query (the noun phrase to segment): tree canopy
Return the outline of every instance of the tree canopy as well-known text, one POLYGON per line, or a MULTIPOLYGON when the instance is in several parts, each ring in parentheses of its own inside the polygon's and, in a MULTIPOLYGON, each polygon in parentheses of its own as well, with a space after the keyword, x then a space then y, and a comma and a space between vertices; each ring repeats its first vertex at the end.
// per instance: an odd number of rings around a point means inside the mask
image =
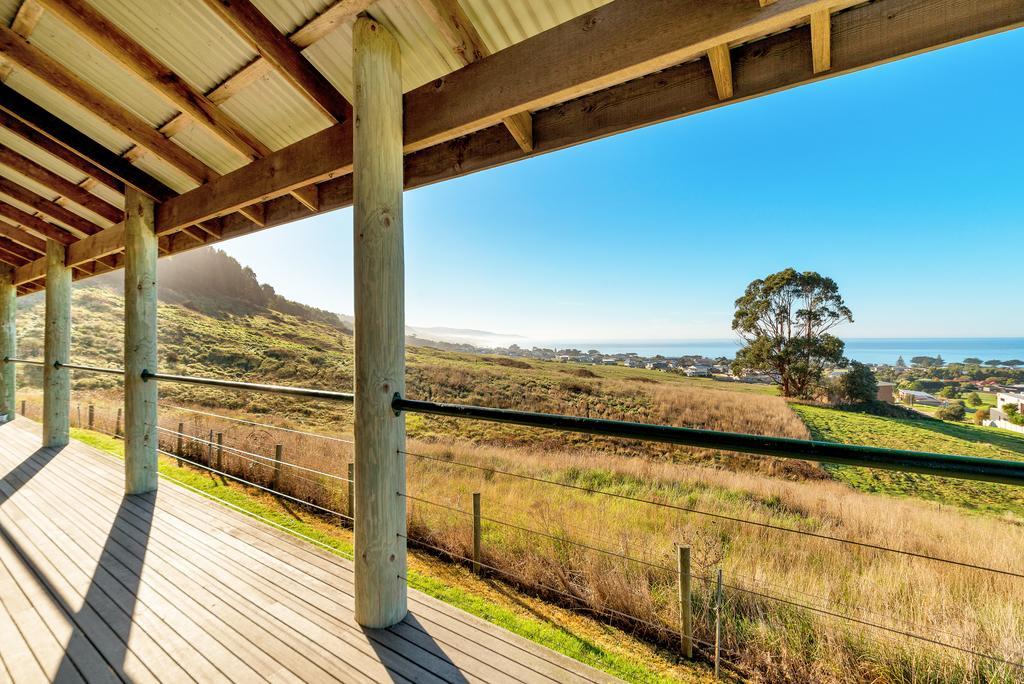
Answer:
POLYGON ((812 398, 819 386, 824 369, 829 366, 845 365, 844 343, 828 332, 836 326, 853 320, 851 311, 845 304, 834 280, 814 272, 798 272, 791 267, 750 283, 741 297, 737 299, 732 327, 747 343, 737 354, 733 367, 736 372, 753 371, 768 373, 779 382, 784 395, 812 398))

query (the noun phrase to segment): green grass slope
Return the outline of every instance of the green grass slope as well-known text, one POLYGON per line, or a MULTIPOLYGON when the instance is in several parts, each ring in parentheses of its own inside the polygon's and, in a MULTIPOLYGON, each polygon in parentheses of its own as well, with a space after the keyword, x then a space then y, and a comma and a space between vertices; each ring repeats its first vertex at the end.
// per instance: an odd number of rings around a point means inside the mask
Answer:
MULTIPOLYGON (((793 409, 807 425, 814 439, 843 443, 1011 460, 1024 460, 1024 436, 991 428, 933 420, 910 420, 875 416, 806 405, 792 405, 793 409)), ((959 506, 974 511, 997 514, 1010 513, 1024 517, 1024 488, 905 473, 840 466, 830 466, 826 469, 839 479, 860 490, 903 496, 913 496, 959 506)))

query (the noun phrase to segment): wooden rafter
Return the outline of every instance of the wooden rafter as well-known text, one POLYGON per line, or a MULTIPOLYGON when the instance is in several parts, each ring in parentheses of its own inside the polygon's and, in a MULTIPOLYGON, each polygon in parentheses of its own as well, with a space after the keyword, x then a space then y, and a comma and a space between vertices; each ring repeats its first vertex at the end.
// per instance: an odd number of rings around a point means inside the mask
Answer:
POLYGON ((23 246, 33 251, 38 255, 45 255, 45 241, 21 229, 5 220, 0 220, 0 236, 23 246))
POLYGON ((23 139, 39 147, 84 174, 120 194, 124 193, 124 184, 121 180, 84 158, 76 154, 5 111, 0 110, 0 125, 16 134, 23 139))
MULTIPOLYGON (((466 66, 492 54, 482 37, 457 0, 418 0, 420 5, 443 36, 451 50, 466 66)), ((532 115, 527 111, 513 113, 503 119, 503 123, 523 150, 529 153, 533 148, 533 138, 532 115)))
MULTIPOLYGON (((0 85, 0 108, 74 154, 99 167, 125 184, 133 186, 159 202, 177 194, 164 184, 69 125, 8 86, 0 85)), ((102 182, 106 182, 101 178, 92 176, 102 182)))
POLYGON ((45 8, 53 13, 96 47, 146 82, 172 105, 204 127, 229 146, 248 159, 254 159, 269 153, 270 149, 251 134, 197 90, 147 51, 125 32, 83 0, 38 0, 45 8))
POLYGON ((207 5, 231 26, 256 52, 324 114, 333 121, 343 121, 350 116, 351 106, 334 87, 270 21, 248 0, 205 0, 207 5))
POLYGON ((40 237, 52 239, 67 245, 77 240, 76 236, 69 232, 36 216, 22 210, 6 202, 0 201, 0 215, 6 218, 25 230, 40 237))
POLYGON ((733 97, 734 92, 732 66, 729 48, 727 44, 719 44, 708 50, 708 56, 719 100, 725 100, 733 97))
POLYGON ((122 134, 166 161, 196 182, 202 183, 216 176, 215 172, 204 163, 162 135, 141 117, 77 76, 71 70, 7 28, 0 26, 0 48, 15 65, 25 69, 44 81, 51 87, 101 118, 122 134))
POLYGON ((80 216, 51 200, 47 199, 16 183, 0 176, 0 193, 31 207, 40 214, 44 214, 77 231, 86 235, 90 235, 101 231, 102 227, 80 216))
POLYGON ((124 211, 41 165, 0 143, 0 165, 6 166, 20 174, 33 180, 70 201, 111 221, 119 221, 124 211))
POLYGON ((827 7, 811 13, 810 19, 813 68, 816 74, 828 71, 831 67, 831 13, 827 7))

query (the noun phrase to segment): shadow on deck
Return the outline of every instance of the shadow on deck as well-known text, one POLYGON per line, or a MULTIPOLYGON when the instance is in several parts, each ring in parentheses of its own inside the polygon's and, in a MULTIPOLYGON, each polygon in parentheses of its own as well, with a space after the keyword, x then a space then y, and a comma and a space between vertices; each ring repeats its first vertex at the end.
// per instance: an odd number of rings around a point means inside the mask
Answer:
POLYGON ((205 682, 262 680, 376 682, 556 681, 603 682, 612 678, 410 589, 410 613, 404 622, 386 630, 366 630, 354 623, 352 563, 163 480, 158 494, 125 498, 120 461, 77 442, 60 449, 39 449, 38 427, 22 418, 0 428, 0 681, 201 681, 205 682))

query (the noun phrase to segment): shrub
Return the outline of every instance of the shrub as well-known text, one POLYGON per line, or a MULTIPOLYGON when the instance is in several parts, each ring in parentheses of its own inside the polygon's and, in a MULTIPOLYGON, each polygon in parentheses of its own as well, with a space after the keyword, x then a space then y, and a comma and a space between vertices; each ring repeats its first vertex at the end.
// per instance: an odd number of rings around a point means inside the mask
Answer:
POLYGON ((958 421, 963 420, 966 414, 965 407, 959 403, 955 403, 940 409, 936 412, 936 416, 942 420, 953 421, 958 421))
POLYGON ((977 425, 981 425, 984 421, 988 419, 990 415, 990 410, 987 406, 976 410, 973 415, 973 422, 977 425))
POLYGON ((848 372, 841 376, 839 380, 839 393, 845 401, 856 403, 862 403, 874 401, 877 397, 878 389, 876 378, 870 368, 864 364, 856 361, 851 361, 848 372))
POLYGON ((969 405, 974 406, 981 406, 983 403, 980 397, 977 392, 971 392, 967 397, 967 401, 969 405))

